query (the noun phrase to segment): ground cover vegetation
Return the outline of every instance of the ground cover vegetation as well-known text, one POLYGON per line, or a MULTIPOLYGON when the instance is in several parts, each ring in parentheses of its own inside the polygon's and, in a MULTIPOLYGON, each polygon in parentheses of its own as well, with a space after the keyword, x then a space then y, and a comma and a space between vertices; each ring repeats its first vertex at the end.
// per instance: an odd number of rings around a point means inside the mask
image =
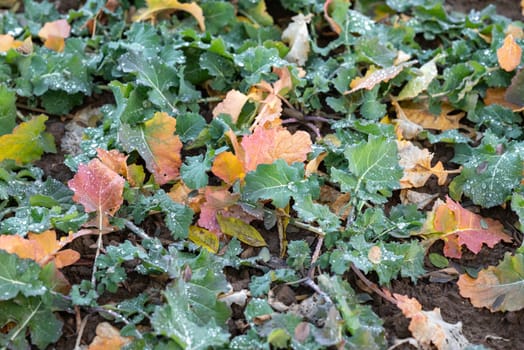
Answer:
POLYGON ((474 342, 464 334, 461 324, 444 321, 439 308, 425 309, 415 297, 391 291, 395 281, 453 284, 465 303, 497 313, 520 311, 524 306, 524 255, 521 226, 524 222, 522 109, 524 105, 524 71, 520 70, 524 23, 498 15, 493 6, 466 14, 453 12, 436 0, 377 1, 315 0, 268 2, 257 0, 180 2, 176 0, 122 1, 89 0, 69 12, 58 12, 53 3, 0 1, 8 9, 0 13, 0 331, 0 349, 54 348, 122 349, 383 349, 390 348, 485 349, 486 341, 474 342), (374 297, 392 305, 407 319, 410 335, 402 339, 388 331, 370 303, 374 297), (501 261, 475 266, 463 264, 464 255, 488 254, 496 246, 506 247, 501 261), (505 221, 489 216, 495 209, 506 212, 505 221))

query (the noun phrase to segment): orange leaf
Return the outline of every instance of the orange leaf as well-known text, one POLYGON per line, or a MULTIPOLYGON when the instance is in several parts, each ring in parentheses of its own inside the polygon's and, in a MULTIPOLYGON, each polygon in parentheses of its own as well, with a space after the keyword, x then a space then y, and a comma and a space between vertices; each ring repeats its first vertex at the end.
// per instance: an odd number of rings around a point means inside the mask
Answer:
POLYGON ((27 239, 14 235, 13 236, 5 235, 0 235, 0 247, 10 253, 18 255, 19 257, 33 260, 42 266, 54 260, 56 268, 61 268, 75 263, 80 257, 79 253, 73 250, 69 249, 63 251, 59 251, 63 246, 60 241, 56 241, 56 232, 52 230, 48 230, 39 234, 35 233, 29 233, 27 239))
POLYGON ((524 308, 524 295, 522 292, 522 287, 524 267, 524 256, 521 251, 513 255, 508 252, 497 266, 491 266, 478 272, 477 278, 473 278, 465 274, 461 274, 457 283, 461 295, 470 299, 471 303, 476 307, 487 307, 491 312, 502 311, 517 311, 524 308))
POLYGON ((311 152, 312 142, 308 133, 303 131, 298 131, 293 135, 285 128, 281 126, 267 128, 260 126, 254 130, 252 135, 245 136, 241 141, 241 145, 245 153, 245 171, 248 172, 256 169, 259 164, 270 164, 279 159, 283 159, 289 164, 296 162, 304 162, 307 158, 307 154, 311 152))
POLYGON ((484 104, 487 106, 493 104, 498 104, 514 111, 515 112, 522 111, 523 107, 517 105, 510 102, 505 99, 506 89, 504 88, 487 88, 486 93, 484 99, 484 104))
POLYGON ((497 55, 499 66, 506 71, 512 71, 517 68, 521 61, 522 50, 520 46, 516 42, 512 34, 508 34, 505 38, 503 44, 497 51, 497 55))
POLYGON ((438 183, 441 187, 446 182, 448 174, 440 161, 433 166, 431 165, 433 154, 426 149, 421 149, 419 148, 409 141, 397 141, 397 145, 400 158, 399 160, 399 164, 404 173, 400 181, 401 188, 423 187, 431 175, 435 175, 438 179, 438 183))
POLYGON ((183 181, 179 181, 173 186, 168 194, 171 199, 175 202, 189 206, 195 213, 199 213, 202 202, 204 202, 204 197, 200 190, 197 195, 193 195, 193 190, 190 189, 183 181))
POLYGON ((151 20, 155 20, 157 15, 160 13, 170 13, 179 10, 184 11, 189 13, 196 19, 201 30, 205 32, 205 21, 202 10, 195 2, 189 3, 181 3, 176 0, 146 0, 147 9, 141 9, 138 13, 133 19, 135 21, 151 20))
POLYGON ((147 169, 152 173, 157 184, 162 185, 178 177, 181 164, 181 155, 182 143, 177 135, 175 135, 176 125, 176 119, 163 112, 156 112, 153 117, 144 123, 142 127, 132 128, 125 126, 122 129, 122 142, 127 151, 136 149, 145 161, 147 169))
POLYGON ((436 308, 431 311, 423 311, 420 303, 414 298, 410 298, 406 296, 398 294, 392 294, 397 302, 397 306, 407 318, 411 319, 410 323, 408 327, 419 346, 423 349, 430 349, 447 350, 464 349, 470 344, 466 337, 462 334, 462 326, 461 322, 454 324, 447 323, 443 320, 440 312, 440 308, 436 308))
POLYGON ((96 330, 96 335, 91 344, 89 345, 88 350, 119 350, 125 345, 131 342, 133 338, 127 337, 122 337, 119 330, 106 322, 102 322, 97 325, 96 330))
POLYGON ((245 176, 244 164, 237 156, 230 152, 223 152, 218 155, 214 160, 211 170, 215 175, 228 184, 232 184, 238 180, 243 180, 245 176))
POLYGON ((176 128, 176 120, 164 112, 156 112, 153 118, 144 123, 147 142, 151 149, 151 157, 145 156, 147 167, 153 174, 157 183, 161 185, 178 177, 181 164, 181 158, 180 153, 182 148, 182 144, 178 136, 174 135, 176 128))
POLYGON ((236 90, 230 90, 226 95, 223 101, 218 104, 212 111, 213 117, 217 117, 219 114, 227 114, 231 116, 233 123, 236 123, 244 105, 247 101, 249 97, 236 90))
POLYGON ((51 22, 45 23, 44 27, 39 31, 38 36, 45 41, 44 45, 48 48, 59 52, 63 51, 65 44, 64 39, 69 37, 71 29, 70 25, 68 23, 66 19, 62 19, 51 22))
POLYGON ((22 42, 15 40, 13 36, 6 34, 0 34, 0 52, 7 52, 9 49, 14 48, 20 47, 22 44, 22 42))
POLYGON ((10 253, 15 254, 23 259, 31 259, 36 261, 37 256, 43 256, 43 250, 41 246, 39 246, 37 242, 29 240, 17 235, 0 235, 0 248, 10 253))
POLYGON ((446 202, 437 201, 429 215, 423 230, 423 235, 429 235, 433 240, 440 239, 444 240, 444 255, 453 258, 462 258, 461 246, 464 245, 471 251, 476 254, 480 251, 484 243, 491 248, 500 241, 511 242, 512 238, 503 232, 503 225, 499 222, 492 219, 484 218, 465 209, 448 197, 446 197, 446 202))
POLYGON ((101 161, 105 165, 118 174, 122 176, 127 178, 128 169, 126 161, 128 157, 117 150, 112 150, 108 151, 97 147, 97 156, 101 161))
POLYGON ((100 215, 113 215, 119 208, 123 202, 123 191, 125 180, 115 172, 105 165, 98 159, 94 158, 87 164, 79 164, 78 171, 72 179, 68 181, 68 186, 74 191, 73 200, 83 205, 86 212, 96 212, 100 215))

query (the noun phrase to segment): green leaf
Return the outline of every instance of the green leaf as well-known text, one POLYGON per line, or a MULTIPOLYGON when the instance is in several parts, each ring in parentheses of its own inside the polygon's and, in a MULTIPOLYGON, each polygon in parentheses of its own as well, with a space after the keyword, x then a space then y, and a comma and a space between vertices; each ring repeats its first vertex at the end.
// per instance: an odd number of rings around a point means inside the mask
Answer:
POLYGON ((129 52, 119 59, 119 67, 123 72, 136 74, 138 84, 151 88, 148 94, 149 100, 157 106, 164 112, 176 114, 178 110, 174 105, 175 101, 175 97, 169 89, 179 84, 178 74, 173 68, 168 66, 159 59, 145 58, 137 53, 133 52, 129 52))
POLYGON ((290 269, 276 269, 268 272, 262 276, 252 276, 249 286, 252 296, 256 297, 268 293, 270 289, 271 283, 276 282, 292 282, 298 280, 298 276, 297 276, 295 271, 290 269))
POLYGON ((176 128, 176 132, 179 136, 182 142, 186 143, 187 142, 194 141, 205 128, 207 124, 204 118, 200 114, 194 113, 184 113, 177 116, 176 121, 177 119, 176 128))
POLYGON ((511 205, 511 209, 515 212, 517 213, 519 220, 520 230, 524 229, 524 196, 520 193, 514 193, 512 196, 511 205))
POLYGON ((214 316, 218 315, 227 318, 227 307, 224 308, 225 304, 217 301, 215 293, 203 287, 198 290, 191 290, 186 282, 180 278, 167 287, 164 293, 166 304, 157 307, 151 319, 152 326, 156 334, 165 336, 175 341, 179 347, 190 349, 207 349, 215 346, 219 347, 225 345, 229 339, 229 334, 223 329, 224 324, 219 324, 214 316), (192 310, 195 306, 205 309, 208 313, 203 315, 199 315, 192 310), (195 292, 199 294, 192 294, 195 292))
POLYGON ((191 189, 199 189, 206 186, 209 181, 209 177, 207 173, 211 167, 211 162, 206 155, 205 159, 203 155, 194 156, 190 156, 186 157, 185 161, 182 165, 180 170, 182 179, 187 186, 191 189))
POLYGON ((520 114, 515 113, 510 109, 496 104, 495 104, 481 108, 468 116, 468 119, 475 123, 477 128, 483 126, 490 130, 494 134, 499 137, 504 137, 508 139, 517 139, 522 135, 522 131, 520 125, 522 121, 520 114))
POLYGON ((370 135, 367 142, 362 142, 358 144, 346 147, 344 154, 348 162, 348 172, 336 168, 332 168, 332 179, 341 184, 342 191, 353 193, 359 198, 365 200, 370 200, 376 203, 382 203, 392 194, 392 190, 400 188, 399 180, 403 176, 403 172, 398 163, 398 156, 397 147, 395 141, 382 136, 377 137, 370 135))
POLYGON ((205 19, 206 31, 212 34, 217 34, 222 33, 223 29, 228 26, 232 24, 235 18, 235 9, 233 5, 229 3, 225 2, 213 1, 204 3, 201 5, 205 19))
POLYGON ((295 163, 289 166, 283 159, 278 159, 272 164, 262 164, 258 166, 256 170, 247 174, 245 178, 245 185, 242 195, 245 200, 254 202, 263 199, 271 199, 276 207, 283 208, 288 204, 291 197, 300 198, 309 193, 315 185, 308 179, 304 179, 304 171, 302 163, 295 163))
POLYGON ((11 133, 0 136, 0 161, 7 159, 12 159, 19 163, 28 163, 39 159, 45 150, 56 151, 54 144, 54 139, 51 134, 44 132, 45 128, 45 122, 48 118, 44 114, 31 119, 30 121, 19 124, 11 133))
POLYGON ((43 295, 47 290, 39 278, 40 270, 40 266, 34 261, 27 259, 21 259, 14 254, 10 254, 3 250, 0 250, 0 300, 8 300, 14 298, 20 293, 26 296, 32 296, 43 295))
POLYGON ((463 193, 474 201, 475 204, 488 208, 504 203, 511 195, 520 183, 522 176, 523 165, 522 156, 522 147, 520 143, 512 142, 508 143, 488 132, 484 137, 481 144, 477 147, 467 149, 468 153, 463 155, 458 154, 453 161, 463 164, 463 169, 460 175, 453 179, 450 185, 450 193, 451 197, 458 201, 463 193))
POLYGON ((311 261, 311 250, 307 242, 303 240, 294 240, 288 243, 287 249, 288 257, 286 261, 289 266, 297 270, 301 270, 309 268, 311 261))
POLYGON ((382 326, 382 322, 378 316, 374 314, 370 306, 358 303, 357 295, 348 283, 338 276, 330 276, 323 274, 318 276, 318 281, 321 288, 328 293, 335 303, 343 319, 344 327, 351 335, 349 342, 355 349, 362 348, 376 350, 387 348, 384 328, 382 326))
POLYGON ((0 315, 0 325, 5 326, 10 323, 16 323, 16 326, 6 334, 0 334, 0 343, 10 344, 9 348, 24 349, 29 347, 26 338, 26 333, 30 331, 31 337, 31 343, 40 349, 45 349, 48 345, 57 341, 62 335, 62 328, 63 324, 53 313, 51 306, 45 304, 43 299, 34 297, 19 297, 14 300, 0 302, 0 307, 3 311, 0 315))
POLYGON ((263 79, 265 74, 270 72, 273 66, 279 67, 289 64, 281 58, 280 59, 278 50, 274 48, 268 48, 261 46, 256 47, 247 49, 247 50, 239 54, 235 55, 234 60, 237 66, 242 67, 242 73, 246 87, 259 83, 263 79))
POLYGON ((2 135, 11 133, 14 128, 16 124, 16 96, 15 92, 10 90, 4 84, 0 84, 0 136, 2 135))
POLYGON ((310 196, 305 196, 294 203, 293 207, 297 212, 299 218, 305 222, 310 223, 317 223, 322 230, 326 233, 338 231, 340 224, 340 218, 330 210, 328 206, 313 202, 310 196))

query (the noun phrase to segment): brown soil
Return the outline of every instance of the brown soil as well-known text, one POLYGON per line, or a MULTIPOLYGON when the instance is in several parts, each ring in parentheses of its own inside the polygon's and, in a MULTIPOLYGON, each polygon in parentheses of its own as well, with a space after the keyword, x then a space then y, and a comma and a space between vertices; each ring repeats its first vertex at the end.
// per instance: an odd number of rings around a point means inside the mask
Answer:
MULTIPOLYGON (((390 288, 392 292, 414 297, 422 303, 424 310, 440 308, 443 319, 450 323, 462 322, 464 335, 474 344, 482 344, 489 348, 498 350, 507 349, 524 349, 524 334, 521 330, 524 325, 524 311, 492 313, 486 309, 478 309, 473 307, 468 300, 460 296, 455 280, 440 283, 434 281, 436 274, 428 273, 427 277, 420 279, 416 284, 404 279, 393 281, 390 288)), ((409 322, 394 305, 375 294, 372 305, 374 310, 383 320, 389 340, 411 337, 408 327, 409 322)), ((94 238, 85 238, 75 241, 72 248, 78 250, 82 256, 82 260, 74 266, 64 269, 64 273, 71 283, 77 283, 84 279, 90 279, 92 268, 92 261, 95 249, 91 248, 94 243, 94 238)), ((445 2, 451 9, 464 12, 473 9, 481 9, 494 2, 500 14, 516 19, 524 19, 520 13, 519 0, 509 0, 487 1, 481 0, 456 0, 445 2)), ((500 244, 491 250, 484 250, 477 255, 467 254, 459 261, 455 261, 456 266, 479 268, 497 264, 506 251, 514 251, 517 245, 500 244)), ((133 283, 121 287, 116 293, 102 296, 105 302, 117 302, 138 294, 146 290, 163 290, 161 282, 138 275, 132 275, 133 283)), ((63 155, 46 155, 38 165, 44 168, 45 173, 65 182, 72 175, 63 164, 63 155)), ((60 314, 64 322, 64 334, 59 342, 53 346, 57 349, 73 349, 77 335, 77 327, 75 314, 60 314)), ((236 291, 247 287, 250 279, 258 271, 251 269, 226 269, 226 274, 236 291)), ((93 338, 96 325, 105 319, 95 313, 91 314, 82 338, 82 344, 89 344, 93 338)), ((243 310, 233 310, 233 317, 229 324, 233 335, 241 333, 243 324, 243 310)), ((162 222, 157 218, 148 218, 144 229, 152 236, 162 235, 162 222)), ((127 239, 134 241, 134 235, 125 232, 104 236, 104 242, 106 246, 116 242, 122 242, 127 239)), ((48 130, 54 134, 58 141, 63 134, 63 123, 55 117, 48 122, 48 130)), ((281 301, 293 300, 295 294, 303 294, 304 291, 288 288, 276 291, 281 301)), ((510 226, 515 220, 510 211, 500 210, 492 215, 510 226)), ((62 0, 58 2, 62 11, 78 6, 79 1, 62 0)), ((277 235, 267 235, 267 239, 276 257, 278 250, 277 235)), ((405 344, 394 349, 416 349, 410 345, 405 344)), ((442 154, 441 158, 445 162, 449 156, 442 154)), ((437 245, 432 248, 437 251, 443 247, 437 245)), ((429 262, 427 266, 428 271, 433 271, 429 262)), ((519 242, 522 237, 515 237, 519 242)))

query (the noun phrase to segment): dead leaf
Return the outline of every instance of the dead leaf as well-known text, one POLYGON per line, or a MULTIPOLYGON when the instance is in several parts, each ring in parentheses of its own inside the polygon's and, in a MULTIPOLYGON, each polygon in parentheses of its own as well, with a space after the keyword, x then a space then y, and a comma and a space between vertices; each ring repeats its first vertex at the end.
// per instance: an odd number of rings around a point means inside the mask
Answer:
POLYGON ((440 308, 436 308, 431 311, 423 311, 420 303, 414 298, 410 298, 406 296, 398 294, 392 294, 397 302, 397 306, 407 318, 411 319, 410 323, 408 328, 422 349, 429 350, 435 348, 439 350, 454 350, 463 349, 470 345, 469 341, 465 337, 462 332, 462 323, 460 322, 453 324, 448 323, 443 320, 440 312, 440 308))
POLYGON ((465 274, 461 274, 457 283, 461 295, 468 298, 474 306, 479 308, 484 307, 488 308, 491 312, 504 311, 517 311, 524 308, 524 296, 522 292, 524 257, 523 253, 517 253, 513 255, 506 253, 502 262, 497 266, 491 266, 478 272, 477 278, 473 278, 465 274))
POLYGON ((74 250, 68 249, 60 251, 67 242, 59 241, 56 238, 56 232, 53 230, 48 230, 41 233, 29 233, 27 239, 17 235, 0 235, 0 248, 8 252, 15 254, 21 258, 33 260, 42 266, 54 260, 56 268, 60 268, 74 264, 80 258, 80 254, 74 250))
POLYGON ((128 344, 132 341, 132 337, 122 337, 119 330, 107 322, 102 322, 97 325, 96 330, 96 335, 91 344, 89 345, 88 350, 120 350, 124 346, 128 344))
POLYGON ((8 34, 0 34, 0 52, 7 52, 10 48, 15 48, 21 45, 21 42, 14 39, 14 37, 8 34))
POLYGON ((244 164, 246 172, 255 170, 258 165, 263 164, 270 164, 279 159, 283 159, 289 164, 296 162, 304 162, 307 158, 307 154, 311 153, 312 142, 309 134, 304 131, 298 131, 292 134, 285 128, 281 126, 267 128, 260 126, 255 129, 253 134, 246 136, 242 139, 241 144, 245 154, 244 164))
POLYGON ((344 94, 349 94, 362 89, 372 90, 377 84, 391 80, 403 71, 403 69, 412 65, 417 62, 414 60, 412 61, 404 62, 398 65, 385 68, 381 69, 377 69, 369 68, 364 77, 358 77, 352 80, 350 84, 351 90, 344 92, 344 94))
POLYGON ((282 100, 284 100, 284 96, 292 87, 292 82, 290 73, 287 67, 283 68, 274 67, 273 72, 280 78, 272 84, 265 81, 259 83, 252 87, 248 96, 253 101, 260 105, 256 118, 251 127, 251 131, 259 125, 263 125, 267 124, 278 125, 281 123, 280 118, 282 111, 282 100))
POLYGON ((241 112, 243 107, 248 100, 248 96, 236 90, 230 90, 226 95, 223 101, 218 104, 213 110, 212 113, 215 118, 221 114, 227 114, 231 116, 233 123, 236 123, 241 112))
POLYGON ((445 203, 439 200, 435 204, 432 211, 428 213, 428 217, 420 235, 429 237, 427 243, 430 244, 439 239, 444 240, 444 256, 458 259, 462 257, 461 246, 464 245, 472 252, 476 254, 480 251, 484 243, 491 248, 500 241, 511 242, 512 238, 503 232, 503 225, 498 221, 480 216, 465 209, 447 196, 445 203))
POLYGON ((288 26, 282 33, 282 41, 288 42, 290 46, 290 50, 286 56, 285 59, 290 62, 295 63, 300 66, 303 66, 307 60, 310 49, 310 38, 307 25, 312 19, 313 15, 309 14, 305 16, 303 14, 299 14, 291 18, 292 22, 288 26))
POLYGON ((462 126, 459 123, 460 119, 465 116, 465 112, 460 112, 455 114, 451 114, 455 109, 450 105, 444 102, 441 106, 441 112, 439 115, 435 115, 430 112, 427 105, 419 103, 406 102, 408 103, 401 103, 400 106, 406 118, 410 121, 420 126, 425 129, 430 129, 444 131, 454 129, 458 129, 462 126))
POLYGON ((214 159, 211 171, 221 179, 228 184, 232 184, 239 179, 241 182, 247 173, 256 169, 259 164, 270 164, 279 159, 283 159, 289 164, 296 162, 304 162, 307 158, 307 154, 311 152, 312 142, 309 134, 303 131, 298 131, 293 135, 285 128, 279 125, 275 127, 268 127, 260 126, 254 129, 253 134, 244 136, 240 144, 236 143, 236 136, 232 133, 227 134, 232 141, 235 154, 231 152, 224 152, 220 154, 214 159))
POLYGON ((448 173, 444 168, 440 161, 433 166, 431 165, 433 154, 426 149, 419 148, 409 141, 397 141, 397 146, 400 158, 399 160, 399 164, 404 173, 400 181, 401 189, 419 187, 423 187, 432 174, 437 177, 439 186, 444 185, 447 179, 448 173))
POLYGON ((111 169, 102 163, 99 159, 96 158, 91 160, 88 164, 80 164, 77 172, 73 178, 68 183, 69 188, 74 191, 73 200, 83 205, 86 212, 96 212, 100 215, 113 215, 119 208, 123 202, 123 191, 125 180, 119 175, 111 169))
MULTIPOLYGON (((182 143, 178 135, 175 135, 176 127, 176 119, 163 112, 156 112, 153 117, 145 122, 143 127, 142 138, 143 144, 138 147, 138 151, 145 161, 147 169, 152 173, 157 184, 162 185, 177 178, 179 174, 180 167, 182 163, 181 156, 182 143)), ((137 145, 130 145, 131 148, 137 145)))
POLYGON ((419 210, 423 209, 439 196, 438 193, 423 193, 405 189, 400 191, 400 199, 402 204, 406 205, 411 204, 415 204, 419 210))
POLYGON ((420 132, 424 130, 424 128, 418 124, 409 120, 404 111, 396 100, 392 100, 391 102, 394 107, 397 114, 397 119, 393 119, 392 122, 395 123, 395 131, 398 137, 398 139, 402 139, 411 140, 416 138, 420 132))
POLYGON ((118 174, 124 177, 127 177, 128 170, 126 161, 127 161, 128 156, 122 153, 117 150, 110 150, 110 151, 99 148, 95 151, 97 151, 97 156, 101 161, 105 165, 118 174))
POLYGON ((44 42, 44 46, 50 49, 58 52, 62 52, 65 46, 65 39, 69 37, 71 28, 66 19, 56 20, 57 21, 49 22, 45 23, 44 27, 39 31, 38 35, 44 42))
POLYGON ((194 243, 206 249, 210 252, 216 254, 219 248, 219 240, 216 234, 210 231, 200 227, 193 225, 189 227, 189 231, 188 238, 194 243))
POLYGON ((330 15, 329 7, 332 2, 332 0, 326 0, 324 3, 323 12, 324 10, 324 17, 329 24, 331 28, 336 34, 339 34, 343 31, 340 27, 336 22, 330 15))
POLYGON ((219 224, 221 231, 225 234, 229 236, 237 238, 240 241, 254 247, 268 246, 261 234, 252 226, 248 224, 242 220, 234 217, 226 217, 219 214, 215 216, 219 224))
POLYGON ((202 10, 196 2, 188 3, 181 3, 176 0, 146 0, 147 8, 139 10, 133 20, 136 21, 152 20, 154 22, 159 14, 163 13, 168 14, 179 10, 187 12, 193 16, 197 22, 202 32, 206 31, 205 30, 205 21, 202 10))
POLYGON ((499 66, 503 69, 508 72, 512 71, 518 67, 521 61, 522 51, 521 47, 517 44, 512 34, 508 34, 505 38, 503 44, 497 51, 497 55, 499 66))
POLYGON ((524 108, 516 104, 510 102, 505 99, 506 88, 488 88, 485 95, 484 99, 484 103, 486 106, 494 104, 497 104, 510 109, 514 112, 518 112, 523 110, 524 108))

